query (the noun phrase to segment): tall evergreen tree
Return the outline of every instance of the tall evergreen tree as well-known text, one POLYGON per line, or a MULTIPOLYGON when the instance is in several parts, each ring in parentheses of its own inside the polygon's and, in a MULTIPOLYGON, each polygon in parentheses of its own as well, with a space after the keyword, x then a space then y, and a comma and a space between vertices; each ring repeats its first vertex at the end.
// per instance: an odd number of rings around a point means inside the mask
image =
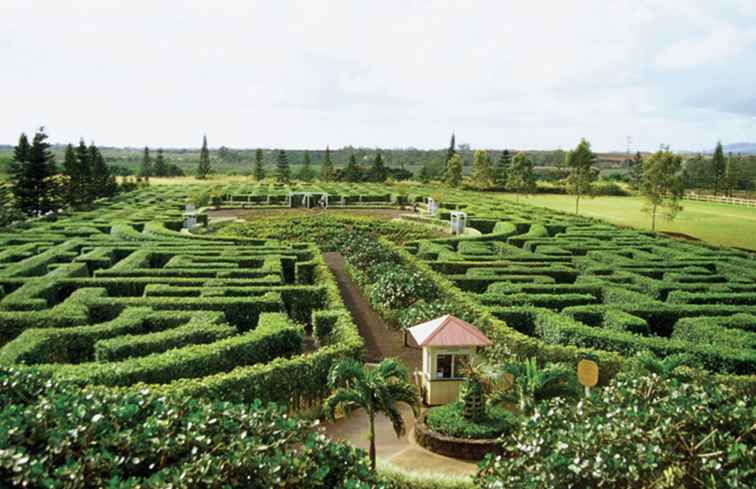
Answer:
POLYGON ((156 157, 155 162, 153 168, 153 172, 154 176, 159 177, 166 177, 168 173, 167 164, 166 164, 162 148, 158 148, 156 157))
POLYGON ((479 188, 489 188, 493 183, 493 171, 490 156, 487 151, 481 150, 476 150, 474 153, 472 179, 475 186, 479 188))
POLYGON ((149 148, 146 146, 144 150, 142 162, 139 175, 143 178, 148 179, 153 175, 153 170, 152 157, 151 159, 149 148))
POLYGON ((203 140, 202 147, 200 151, 200 158, 197 173, 197 179, 206 179, 211 170, 210 163, 209 152, 207 144, 207 139, 205 134, 203 140))
MULTIPOLYGON (((447 163, 445 175, 445 182, 452 187, 458 187, 462 184, 463 163, 460 155, 454 153, 447 163)), ((422 169, 426 169, 424 165, 422 169)))
POLYGON ((31 200, 33 196, 29 194, 33 191, 26 180, 26 168, 30 154, 31 146, 25 133, 21 133, 18 143, 14 148, 13 157, 8 168, 11 184, 12 192, 15 198, 17 208, 26 214, 31 206, 31 200))
POLYGON ((736 157, 730 152, 727 159, 725 169, 725 173, 723 177, 723 182, 724 192, 727 197, 732 197, 736 184, 737 180, 737 172, 736 167, 740 165, 735 162, 740 160, 740 156, 736 157))
POLYGON ((726 169, 726 165, 724 155, 722 144, 718 140, 712 159, 712 171, 714 186, 714 194, 717 195, 721 189, 726 169))
POLYGON ((575 213, 579 214, 579 204, 581 196, 593 194, 593 183, 597 179, 599 171, 594 167, 596 160, 596 155, 592 152, 589 141, 582 139, 575 149, 569 152, 566 157, 566 162, 569 169, 570 173, 567 179, 568 190, 576 196, 575 204, 575 213))
POLYGON ((276 178, 279 183, 288 183, 290 180, 290 169, 287 155, 285 150, 281 149, 278 154, 276 171, 277 170, 276 178))
POLYGON ((95 147, 95 152, 93 168, 93 172, 94 194, 98 197, 106 197, 111 195, 109 187, 110 171, 106 163, 103 155, 101 151, 95 147))
POLYGON ((447 151, 447 154, 445 162, 447 165, 449 161, 456 153, 455 135, 456 134, 452 133, 449 147, 447 151))
POLYGON ((349 182, 356 182, 360 180, 360 172, 357 166, 356 159, 354 153, 351 153, 349 159, 348 163, 344 171, 344 179, 349 182))
POLYGON ((24 185, 27 190, 23 193, 25 201, 20 202, 22 210, 26 213, 32 215, 39 215, 52 210, 57 210, 47 204, 47 196, 50 185, 48 178, 55 174, 54 157, 47 142, 47 135, 42 127, 36 133, 33 139, 24 168, 24 185))
POLYGON ((645 159, 641 191, 646 203, 643 210, 652 215, 651 229, 655 231, 657 212, 659 208, 664 209, 667 220, 672 220, 682 208, 679 203, 684 193, 682 174, 682 158, 667 150, 661 150, 645 159))
POLYGON ((73 199, 76 205, 88 205, 91 201, 90 194, 92 169, 93 163, 91 160, 91 154, 82 137, 76 149, 76 154, 78 165, 77 173, 73 180, 72 184, 75 192, 73 199))
POLYGON ((525 153, 519 152, 512 160, 508 175, 507 188, 515 192, 518 200, 521 194, 527 194, 533 192, 536 187, 536 178, 534 173, 533 164, 529 157, 525 153))
POLYGON ((510 152, 506 149, 504 149, 499 156, 494 172, 494 180, 497 186, 503 187, 506 186, 508 174, 508 170, 511 162, 511 156, 510 152))
POLYGON ((628 175, 630 182, 631 187, 638 189, 640 188, 642 182, 643 168, 643 158, 639 150, 630 162, 630 166, 628 175))
POLYGON ((423 163, 419 171, 417 176, 419 181, 423 183, 427 183, 429 182, 431 178, 430 173, 427 162, 423 163))
POLYGON ((372 182, 384 182, 388 176, 388 170, 384 164, 382 156, 379 150, 376 155, 372 165, 368 173, 368 180, 372 182))
POLYGON ((298 179, 307 182, 311 181, 314 177, 314 173, 311 166, 311 159, 309 151, 304 151, 304 159, 303 164, 298 174, 298 179))
POLYGON ((321 166, 320 173, 320 181, 331 181, 334 176, 334 168, 331 156, 330 148, 327 145, 325 152, 324 158, 321 166))
POLYGON ((254 176, 255 180, 260 181, 265 178, 264 159, 264 154, 262 149, 258 148, 255 153, 254 170, 254 176))

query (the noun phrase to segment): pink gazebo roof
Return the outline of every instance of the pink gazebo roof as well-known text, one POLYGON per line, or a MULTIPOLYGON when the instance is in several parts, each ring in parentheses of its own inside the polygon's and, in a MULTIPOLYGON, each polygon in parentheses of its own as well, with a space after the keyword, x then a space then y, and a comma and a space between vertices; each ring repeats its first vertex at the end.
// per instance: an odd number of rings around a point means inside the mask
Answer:
POLYGON ((409 328, 409 332, 419 346, 432 346, 436 347, 445 346, 486 346, 491 344, 491 341, 475 326, 452 315, 445 315, 424 323, 409 328))

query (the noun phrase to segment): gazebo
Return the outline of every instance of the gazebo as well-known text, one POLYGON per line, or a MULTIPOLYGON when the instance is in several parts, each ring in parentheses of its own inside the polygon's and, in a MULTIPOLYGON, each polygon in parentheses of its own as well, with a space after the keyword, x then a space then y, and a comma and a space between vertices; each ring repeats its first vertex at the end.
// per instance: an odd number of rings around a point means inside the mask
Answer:
POLYGON ((481 347, 490 345, 491 341, 475 326, 452 315, 445 315, 433 320, 420 324, 408 329, 409 334, 422 350, 422 368, 420 386, 423 393, 423 399, 427 405, 437 405, 456 401, 459 395, 460 388, 464 380, 464 369, 473 354, 481 347))

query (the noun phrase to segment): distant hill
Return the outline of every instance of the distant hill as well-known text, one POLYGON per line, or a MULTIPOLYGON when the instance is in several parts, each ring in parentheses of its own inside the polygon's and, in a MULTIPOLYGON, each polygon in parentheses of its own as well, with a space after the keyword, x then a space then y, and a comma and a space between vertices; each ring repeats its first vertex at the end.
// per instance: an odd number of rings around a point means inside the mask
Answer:
MULTIPOLYGON (((741 142, 728 144, 723 145, 723 149, 725 153, 731 152, 734 153, 753 155, 756 155, 756 142, 741 142)), ((708 154, 710 154, 714 152, 713 148, 705 152, 708 154)))

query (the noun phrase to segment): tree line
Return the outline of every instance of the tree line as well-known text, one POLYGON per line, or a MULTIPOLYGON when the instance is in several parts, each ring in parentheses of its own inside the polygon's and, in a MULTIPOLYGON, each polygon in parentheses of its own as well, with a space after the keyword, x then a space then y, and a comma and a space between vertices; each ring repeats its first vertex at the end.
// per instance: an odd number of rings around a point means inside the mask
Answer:
POLYGON ((0 186, 0 194, 3 204, 0 208, 0 226, 27 216, 33 217, 59 211, 69 207, 78 208, 88 208, 98 198, 113 196, 120 189, 115 177, 111 172, 101 152, 93 142, 88 147, 82 138, 77 146, 67 144, 62 167, 58 167, 50 147, 45 129, 41 126, 30 141, 26 133, 22 133, 13 151, 13 156, 8 166, 9 182, 0 186))

